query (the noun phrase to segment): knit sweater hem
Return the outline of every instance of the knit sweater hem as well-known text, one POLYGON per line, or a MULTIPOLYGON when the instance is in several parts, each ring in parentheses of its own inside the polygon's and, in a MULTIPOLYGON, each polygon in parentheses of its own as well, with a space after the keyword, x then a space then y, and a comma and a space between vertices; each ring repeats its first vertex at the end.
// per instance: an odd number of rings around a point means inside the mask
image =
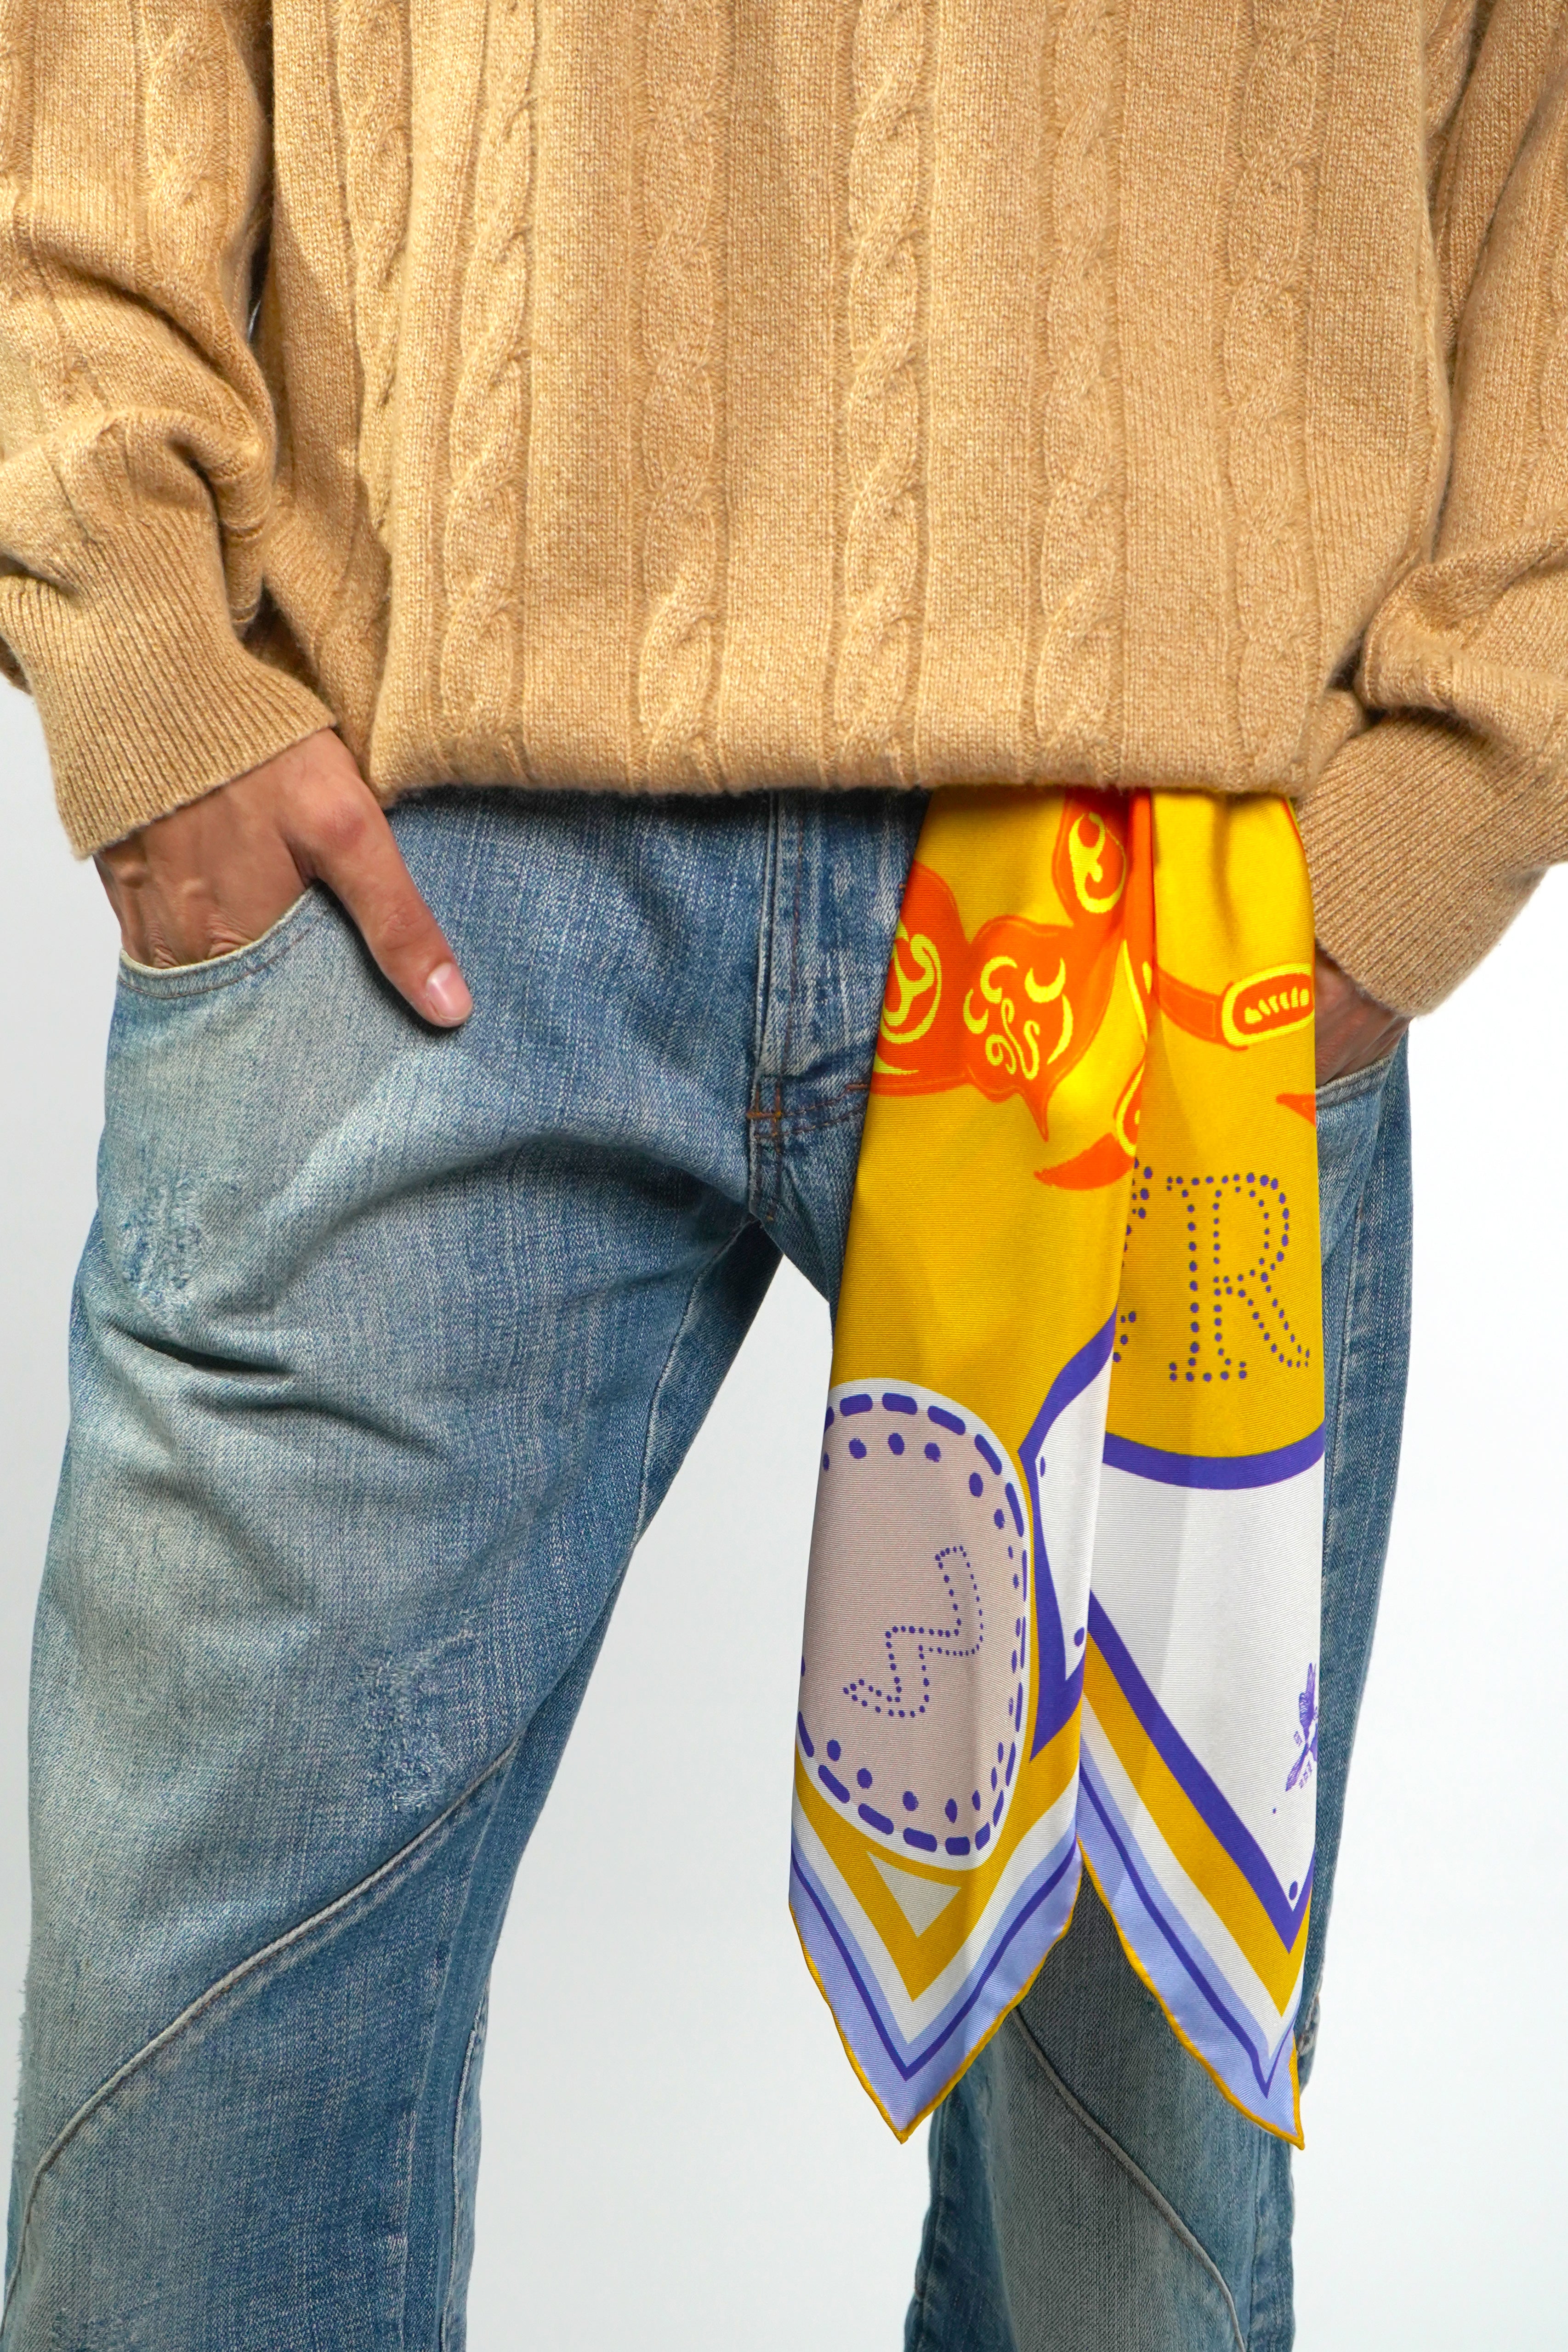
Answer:
POLYGON ((235 631, 225 595, 214 528, 204 515, 153 508, 139 512, 136 529, 117 542, 111 559, 85 562, 68 590, 18 576, 0 581, 0 625, 37 704, 53 758, 58 802, 72 847, 84 857, 241 774, 333 721, 332 713, 307 686, 250 652, 235 631))
POLYGON ((448 0, 436 19, 396 0, 288 10, 263 0, 8 0, 0 89, 0 659, 36 691, 68 831, 87 852, 334 723, 379 797, 448 782, 667 792, 996 784, 1281 792, 1301 804, 1325 944, 1368 991, 1406 1011, 1441 1000, 1568 840, 1568 0, 1253 0, 1216 13, 1141 0, 997 0, 957 13, 929 1, 448 0))

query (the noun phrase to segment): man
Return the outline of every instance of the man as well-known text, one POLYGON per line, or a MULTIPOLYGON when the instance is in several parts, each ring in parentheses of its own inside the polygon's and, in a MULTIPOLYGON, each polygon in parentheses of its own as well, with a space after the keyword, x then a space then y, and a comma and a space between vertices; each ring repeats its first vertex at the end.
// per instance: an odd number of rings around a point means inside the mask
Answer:
MULTIPOLYGON (((97 1220, 79 1280, 70 1444, 41 1607, 34 1680, 35 1912, 4 2345, 454 2346, 462 2342, 486 1979, 517 1858, 545 1796, 626 1566, 784 1251, 834 1297, 886 960, 927 786, 1042 782, 1288 793, 1300 805, 1317 898, 1330 1458, 1312 1994, 1398 1451, 1408 1222, 1401 1029, 1455 986, 1567 844, 1568 32, 1556 0, 5 0, 0 11, 0 633, 40 707, 70 838, 98 859, 125 936, 97 1220)), ((934 2193, 909 2338, 921 2347, 1284 2346, 1290 2340, 1288 2156, 1173 2045, 1087 1894, 1073 1931, 934 2126, 934 2193)))

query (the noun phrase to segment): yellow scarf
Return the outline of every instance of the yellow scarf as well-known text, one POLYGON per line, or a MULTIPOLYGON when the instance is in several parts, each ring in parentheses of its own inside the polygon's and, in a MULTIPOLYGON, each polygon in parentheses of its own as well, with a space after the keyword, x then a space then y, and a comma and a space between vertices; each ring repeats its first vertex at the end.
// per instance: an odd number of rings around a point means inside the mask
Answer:
POLYGON ((890 968, 848 1236, 808 1584, 795 1769, 792 1906, 805 1949, 860 2077, 900 2137, 942 2096, 1024 1992, 1068 1920, 1086 1862, 1129 1953, 1181 2038, 1238 2106, 1271 2129, 1299 2139, 1293 2031, 1309 1920, 1314 1830, 1323 1416, 1312 1040, 1312 916, 1304 857, 1289 805, 1273 797, 1006 791, 936 793, 909 880, 890 968))

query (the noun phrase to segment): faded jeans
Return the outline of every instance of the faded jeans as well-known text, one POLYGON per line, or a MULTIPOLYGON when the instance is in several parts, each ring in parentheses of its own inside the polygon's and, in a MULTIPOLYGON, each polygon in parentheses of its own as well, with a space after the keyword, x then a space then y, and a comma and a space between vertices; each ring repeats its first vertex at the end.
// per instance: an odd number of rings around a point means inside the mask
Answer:
MULTIPOLYGON (((929 2144, 932 2189, 905 2352, 1287 2352, 1293 2340, 1290 2147, 1239 2114, 1177 2043, 1153 1999, 1123 1959, 1109 1917, 1086 1880, 1071 1928, 1017 2010, 934 2116, 929 2144)), ((1308 2082, 1317 2038, 1321 1976, 1351 1754, 1373 1632, 1398 1461, 1408 1346, 1411 1213, 1406 1055, 1403 1044, 1387 1062, 1319 1092, 1326 1407, 1325 1505, 1316 1868, 1300 2010, 1300 2078, 1308 2082)))
MULTIPOLYGON (((10 2226, 5 2352, 460 2352, 471 2241, 486 1982, 518 1860, 548 1791, 628 1561, 745 1334, 782 1252, 835 1297, 888 950, 921 812, 913 797, 787 794, 715 802, 463 793, 411 801, 394 818, 413 873, 454 942, 479 1008, 460 1034, 426 1030, 383 983, 333 902, 313 891, 260 941, 206 966, 161 973, 124 968, 110 1050, 99 1202, 72 1318, 72 1428, 37 1621, 32 1717, 35 1917, 10 2226)), ((1026 2342, 1099 2344, 1138 2263, 1169 2261, 1091 2197, 1079 2273, 1104 2277, 1098 2332, 1068 2336, 1018 2315, 1029 2275, 1005 2179, 1028 2179, 969 2101, 942 2188, 926 2342, 978 2352, 966 2311, 1026 2342)), ((1237 2172, 1232 2120, 1191 2104, 1163 2130, 1171 2070, 1156 2036, 1140 2163, 1200 2237, 1237 2172)), ((1381 1557, 1382 1519, 1342 1549, 1370 1592, 1381 1557)), ((1347 1753, 1355 1698, 1345 1671, 1323 1717, 1347 1753)))

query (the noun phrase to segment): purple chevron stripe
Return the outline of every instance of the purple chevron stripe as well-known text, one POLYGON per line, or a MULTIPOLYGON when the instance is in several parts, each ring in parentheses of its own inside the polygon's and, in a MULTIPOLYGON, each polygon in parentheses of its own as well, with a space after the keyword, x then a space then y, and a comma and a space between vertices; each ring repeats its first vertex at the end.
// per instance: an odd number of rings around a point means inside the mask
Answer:
POLYGON ((1229 1456, 1194 1455, 1166 1451, 1106 1433, 1102 1461, 1110 1466, 1152 1481, 1183 1487, 1233 1490, 1274 1485, 1301 1474, 1323 1458, 1325 1435, 1321 1426, 1310 1435, 1283 1447, 1250 1454, 1229 1456))
MULTIPOLYGON (((959 2072, 948 2044, 982 2000, 994 1978, 1012 1952, 1020 1933, 1058 1887, 1077 1859, 1076 1832, 1070 1830, 1017 1893, 972 1975, 913 2052, 887 2012, 879 1990, 862 1968, 855 1940, 792 1839, 792 1872, 836 1955, 835 1972, 869 2016, 882 2049, 900 2083, 910 2085, 941 2059, 959 2072)), ((1010 1970, 1004 2007, 1021 1991, 1038 1965, 1038 1958, 1027 1963, 1022 1981, 1014 1986, 1010 1970)), ((810 1945, 817 1942, 810 1919, 796 1912, 810 1945)), ((834 2012, 847 2032, 848 2022, 837 2000, 834 2012)), ((870 2053, 857 2042, 857 2054, 865 2064, 870 2053)), ((826 1978, 819 1948, 811 1953, 826 1978)))
MULTIPOLYGON (((1160 1954, 1134 1939, 1139 1957, 1153 1979, 1168 2009, 1244 2105, 1249 2104, 1253 2084, 1270 2120, 1289 2134, 1294 2128, 1294 2093, 1281 2110, 1281 2095, 1289 2087, 1289 2068, 1281 2079, 1281 2063, 1292 2045, 1293 2034, 1288 2026, 1271 2056, 1259 2050, 1254 2033, 1231 2008, 1235 1997, 1192 1948, 1192 1941, 1170 1915, 1137 1865, 1132 1836, 1086 1756, 1080 1782, 1091 1811, 1142 1911, 1159 1930, 1176 1969, 1162 1963, 1160 1954), (1245 2071, 1238 2078, 1230 2056, 1245 2060, 1245 2071), (1223 2029, 1224 2042, 1215 2037, 1211 2018, 1223 2029), (1194 2002, 1193 1992, 1201 1997, 1201 2009, 1194 2002)), ((1093 1823, 1085 1822, 1089 1845, 1099 1843, 1093 1823)), ((1098 1872, 1104 1885, 1112 1875, 1100 1863, 1098 1872)))
POLYGON ((1026 1457, 1038 1450, 1054 1421, 1099 1375, 1112 1353, 1116 1320, 1114 1313, 1100 1329, 1069 1360, 1056 1378, 1023 1445, 1026 1457))
POLYGON ((1286 1950, 1293 1945, 1310 1902, 1315 1867, 1315 1854, 1295 1903, 1291 1903, 1258 1843, 1172 1723, 1096 1596, 1091 1591, 1089 1614, 1089 1633, 1140 1724, 1206 1825, 1246 1877, 1286 1950))
POLYGON ((1069 1667, 1066 1654, 1061 1612, 1044 1538, 1037 1465, 1042 1446, 1053 1423, 1066 1408, 1097 1379, 1111 1355, 1115 1331, 1115 1315, 1068 1360, 1053 1382, 1023 1444, 1020 1456, 1028 1492, 1035 1553, 1035 1621, 1037 1668, 1037 1700, 1027 1753, 1032 1759, 1071 1721, 1078 1710, 1082 1688, 1082 1659, 1077 1657, 1069 1667))

